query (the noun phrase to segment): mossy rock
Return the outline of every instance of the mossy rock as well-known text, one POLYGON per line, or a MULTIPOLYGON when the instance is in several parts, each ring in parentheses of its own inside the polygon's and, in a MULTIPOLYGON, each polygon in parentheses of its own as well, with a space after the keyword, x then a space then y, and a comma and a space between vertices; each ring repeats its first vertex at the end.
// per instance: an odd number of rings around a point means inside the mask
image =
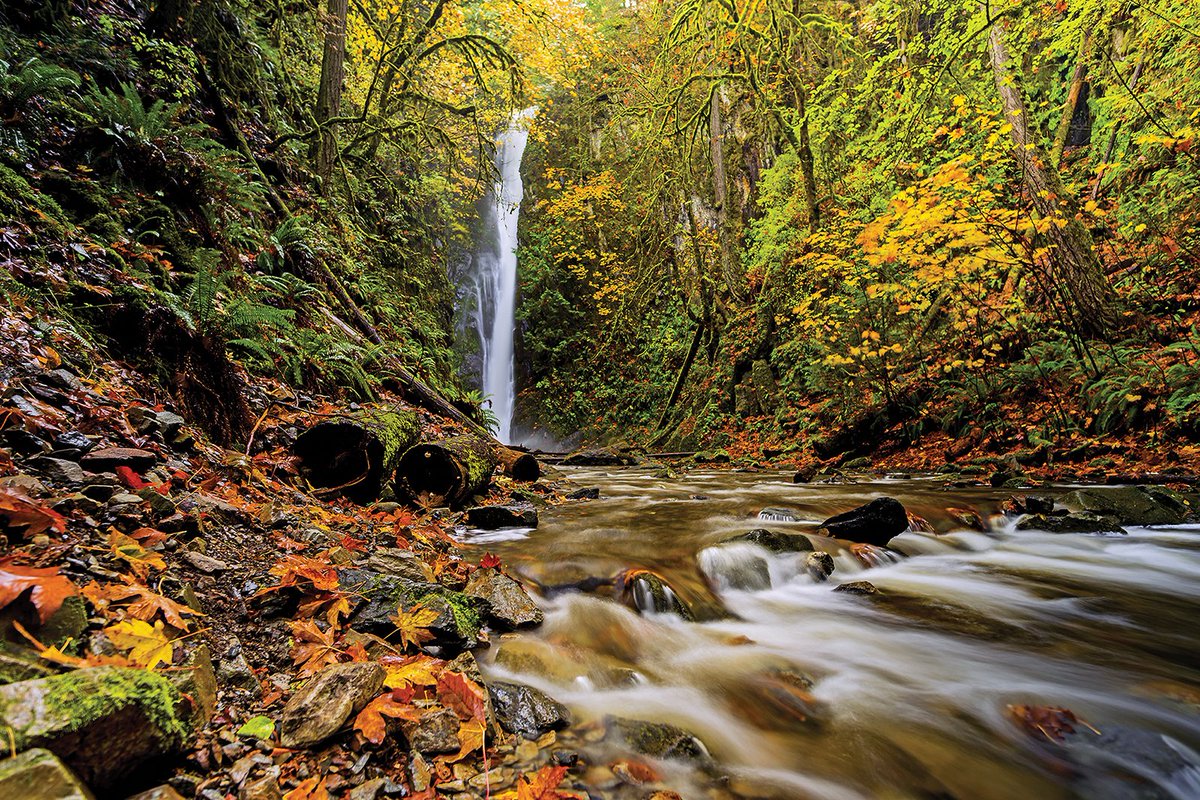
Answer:
POLYGON ((9 731, 17 751, 41 746, 55 753, 90 786, 98 791, 115 786, 150 763, 180 751, 193 731, 179 712, 184 699, 178 689, 163 676, 147 670, 110 667, 100 667, 0 686, 0 727, 9 731))
POLYGON ((340 581, 343 589, 359 600, 350 619, 352 629, 390 639, 396 635, 397 630, 392 618, 399 608, 409 612, 421 605, 436 611, 439 615, 428 627, 435 637, 427 646, 439 649, 441 655, 475 646, 481 625, 481 615, 486 609, 485 601, 447 588, 436 583, 416 581, 359 569, 348 569, 341 572, 340 581))
POLYGON ((773 553, 788 553, 812 551, 814 547, 810 539, 803 534, 789 533, 760 528, 723 540, 727 542, 748 542, 759 546, 773 553))
POLYGON ((712 761, 707 748, 701 740, 692 734, 678 727, 663 723, 655 723, 617 717, 612 717, 607 721, 608 735, 620 740, 635 752, 649 757, 684 761, 699 764, 706 764, 712 761))
POLYGON ((35 748, 0 762, 0 797, 27 800, 94 800, 92 793, 79 780, 53 753, 41 748, 35 748))
POLYGON ((1186 521, 1190 513, 1190 508, 1182 496, 1164 487, 1126 487, 1115 487, 1079 489, 1061 498, 1061 502, 1071 511, 1088 512, 1105 517, 1114 517, 1120 524, 1138 526, 1180 524, 1186 521))

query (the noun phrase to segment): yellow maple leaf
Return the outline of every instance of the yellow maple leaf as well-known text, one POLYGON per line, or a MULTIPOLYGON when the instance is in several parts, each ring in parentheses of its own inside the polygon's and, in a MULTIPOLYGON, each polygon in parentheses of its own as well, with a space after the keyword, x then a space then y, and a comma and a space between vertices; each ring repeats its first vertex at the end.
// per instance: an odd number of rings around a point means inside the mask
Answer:
POLYGON ((391 621, 396 625, 403 647, 413 645, 419 647, 421 643, 431 640, 434 634, 427 629, 440 616, 437 611, 418 605, 410 611, 404 611, 402 607, 398 607, 397 614, 391 617, 391 621))
POLYGON ((151 669, 164 662, 170 662, 173 654, 173 643, 165 636, 163 623, 159 621, 152 626, 147 622, 136 619, 130 619, 113 624, 103 630, 109 640, 117 649, 128 652, 128 658, 133 664, 151 669))
POLYGON ((418 655, 399 659, 392 657, 386 657, 379 662, 388 670, 384 685, 391 689, 403 688, 410 685, 432 686, 437 684, 437 676, 445 666, 445 662, 423 655, 418 655))
POLYGON ((138 577, 146 578, 151 569, 164 570, 166 565, 161 555, 145 548, 133 538, 113 528, 109 531, 109 547, 115 556, 127 562, 138 577))

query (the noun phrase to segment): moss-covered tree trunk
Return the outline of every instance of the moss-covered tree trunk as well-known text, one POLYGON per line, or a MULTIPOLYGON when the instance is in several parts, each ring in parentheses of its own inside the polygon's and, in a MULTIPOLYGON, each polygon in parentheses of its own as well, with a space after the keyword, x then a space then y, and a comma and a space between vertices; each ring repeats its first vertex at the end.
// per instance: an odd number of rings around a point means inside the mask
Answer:
POLYGON ((426 507, 453 506, 459 504, 488 485, 498 461, 497 454, 490 441, 471 435, 463 435, 433 442, 419 444, 409 449, 401 458, 396 471, 396 493, 426 507))
POLYGON ((331 121, 341 113, 341 103, 345 70, 345 52, 348 0, 328 0, 326 12, 323 57, 315 116, 319 129, 316 142, 315 165, 317 174, 321 180, 321 192, 328 195, 334 165, 337 155, 337 143, 335 126, 331 121))
POLYGON ((322 421, 301 434, 296 440, 293 451, 299 460, 302 475, 319 493, 343 495, 356 502, 369 503, 379 498, 383 488, 390 481, 401 456, 419 439, 420 425, 417 415, 410 411, 379 408, 364 410, 322 421))

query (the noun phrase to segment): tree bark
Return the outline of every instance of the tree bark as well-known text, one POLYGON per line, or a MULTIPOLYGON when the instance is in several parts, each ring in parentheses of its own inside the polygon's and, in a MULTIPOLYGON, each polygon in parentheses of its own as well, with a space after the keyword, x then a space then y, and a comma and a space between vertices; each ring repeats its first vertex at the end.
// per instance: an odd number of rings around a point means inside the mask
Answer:
MULTIPOLYGON (((1090 198, 1095 201, 1100 194, 1107 167, 1115 148, 1117 137, 1121 127, 1121 123, 1118 119, 1114 123, 1108 139, 1092 189, 1090 198)), ((1134 68, 1131 78, 1129 87, 1131 92, 1136 89, 1144 66, 1144 52, 1143 57, 1139 59, 1134 68)))
POLYGON ((358 503, 370 503, 378 498, 384 485, 391 477, 402 455, 418 440, 420 432, 419 418, 413 411, 372 408, 322 421, 302 433, 293 445, 293 451, 299 460, 302 474, 319 493, 343 495, 358 503))
POLYGON ((1068 94, 1055 135, 1051 153, 1051 163, 1057 168, 1061 161, 1070 132, 1071 124, 1076 112, 1087 74, 1087 59, 1090 48, 1091 36, 1090 28, 1082 32, 1077 58, 1069 86, 1068 94))
POLYGON ((327 196, 337 153, 336 126, 327 122, 340 115, 345 69, 345 46, 348 9, 348 0, 327 0, 323 54, 318 95, 314 114, 319 130, 316 143, 315 164, 317 174, 321 181, 321 192, 327 196))
POLYGON ((409 449, 401 458, 396 471, 396 489, 398 494, 426 507, 452 506, 460 503, 487 486, 498 462, 496 454, 488 441, 471 435, 464 435, 418 445, 409 449))
POLYGON ((1053 282, 1069 318, 1068 322, 1076 333, 1087 336, 1102 336, 1116 325, 1113 293, 1094 250, 1091 235, 1077 218, 1075 205, 1055 171, 1047 167, 1048 162, 1044 151, 1035 140, 1016 74, 1011 70, 1001 24, 994 24, 990 30, 989 47, 996 88, 1000 96, 1014 146, 1013 150, 1036 214, 1047 224, 1045 233, 1050 245, 1050 264, 1053 282))

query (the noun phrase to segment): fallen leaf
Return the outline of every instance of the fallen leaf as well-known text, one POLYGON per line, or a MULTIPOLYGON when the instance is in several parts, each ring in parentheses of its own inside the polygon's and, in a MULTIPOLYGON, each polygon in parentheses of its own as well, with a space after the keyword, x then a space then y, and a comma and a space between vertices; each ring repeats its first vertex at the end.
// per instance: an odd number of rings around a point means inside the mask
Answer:
POLYGON ((396 625, 403 647, 413 645, 419 647, 422 643, 433 639, 433 633, 428 630, 428 626, 438 619, 439 613, 432 609, 422 606, 417 606, 410 611, 404 611, 402 607, 397 609, 397 614, 391 617, 391 621, 396 625))
POLYGON ((325 778, 318 776, 314 776, 303 781, 283 796, 283 800, 329 800, 328 792, 325 786, 325 778))
POLYGON ((501 565, 501 559, 496 555, 492 553, 486 553, 481 559, 479 563, 481 568, 495 568, 501 565))
POLYGON ((419 655, 405 657, 385 656, 378 661, 387 671, 384 685, 391 689, 397 689, 410 685, 433 686, 438 684, 438 676, 445 667, 445 662, 419 653, 419 655))
POLYGON ((293 633, 294 641, 291 653, 294 662, 303 674, 315 673, 325 666, 338 662, 340 653, 334 645, 336 632, 332 627, 327 631, 322 631, 313 620, 303 620, 288 623, 293 633))
POLYGON ((103 630, 109 640, 118 650, 127 651, 128 658, 136 665, 151 669, 164 662, 170 662, 173 654, 173 643, 165 636, 163 622, 157 622, 152 626, 143 620, 126 620, 113 624, 103 630))
POLYGON ((339 585, 337 568, 328 561, 292 553, 273 566, 268 572, 280 578, 280 582, 277 586, 264 588, 260 594, 286 586, 295 585, 301 581, 308 581, 316 590, 331 591, 337 589, 339 585))
POLYGON ((113 528, 109 531, 109 544, 111 552, 117 557, 127 562, 136 576, 144 580, 152 569, 163 570, 167 567, 161 555, 144 547, 131 537, 113 528))
POLYGON ((1041 734, 1051 741, 1060 742, 1064 741, 1066 735, 1074 733, 1076 724, 1081 725, 1098 734, 1097 730, 1066 708, 1049 706, 1010 705, 1005 709, 1013 720, 1031 734, 1041 734))
POLYGON ((448 671, 438 677, 437 686, 439 700, 454 711, 464 721, 474 720, 486 723, 486 708, 484 690, 476 683, 461 673, 448 671))
POLYGON ((269 717, 259 715, 251 718, 236 731, 237 736, 243 736, 261 740, 270 740, 274 733, 276 727, 274 720, 269 717))
POLYGON ((397 699, 392 691, 373 699, 355 718, 354 729, 359 732, 369 741, 374 744, 381 744, 386 737, 387 727, 385 717, 418 721, 422 712, 414 706, 397 699))
POLYGON ((176 628, 186 630, 189 624, 182 616, 204 616, 203 614, 152 591, 147 587, 134 583, 101 585, 94 580, 80 590, 97 611, 105 612, 110 605, 133 601, 126 609, 131 617, 150 622, 159 614, 166 623, 176 628))
POLYGON ((0 491, 0 519, 8 529, 23 530, 24 535, 32 536, 51 530, 63 533, 66 529, 66 520, 58 513, 42 507, 22 492, 10 487, 2 487, 0 491))
POLYGON ((59 574, 58 568, 39 568, 21 567, 0 562, 0 608, 4 608, 27 592, 38 613, 39 621, 43 624, 58 611, 67 597, 77 594, 77 587, 67 578, 59 574))
POLYGON ((568 768, 564 766, 553 767, 545 766, 532 776, 522 775, 518 778, 516 789, 496 795, 496 800, 559 800, 563 798, 574 798, 576 794, 559 792, 557 788, 566 774, 568 768))
POLYGON ((461 746, 459 752, 444 759, 449 763, 454 763, 464 758, 471 753, 483 747, 485 739, 485 725, 475 719, 460 723, 458 735, 461 746))

